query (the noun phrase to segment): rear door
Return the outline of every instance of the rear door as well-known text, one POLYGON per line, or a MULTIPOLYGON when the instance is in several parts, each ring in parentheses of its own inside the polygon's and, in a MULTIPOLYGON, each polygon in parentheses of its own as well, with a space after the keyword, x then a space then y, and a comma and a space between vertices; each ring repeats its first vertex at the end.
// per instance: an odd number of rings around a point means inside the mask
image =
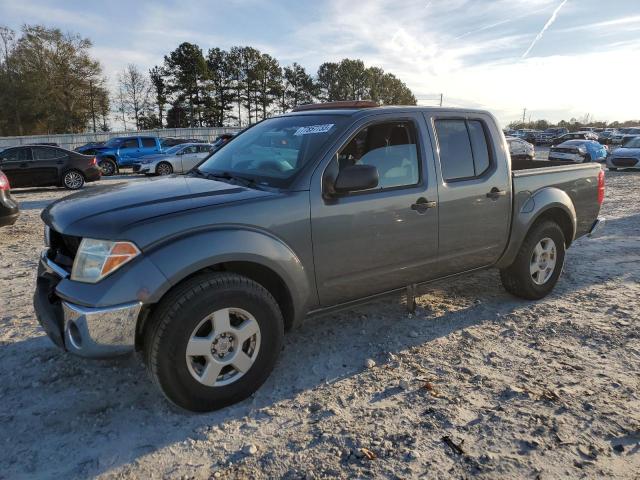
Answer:
POLYGON ((30 165, 32 158, 31 147, 16 147, 4 151, 0 153, 2 160, 0 167, 6 175, 12 188, 24 187, 33 185, 29 170, 30 165))
POLYGON ((321 305, 328 306, 401 287, 437 276, 436 265, 438 248, 437 223, 438 214, 436 177, 432 169, 433 161, 426 160, 431 148, 424 120, 417 114, 380 115, 361 119, 343 138, 339 146, 326 157, 314 174, 311 187, 311 215, 314 261, 318 291, 321 305), (324 179, 346 167, 354 164, 368 164, 377 166, 380 181, 377 188, 328 198, 323 194, 322 186, 324 179))
POLYGON ((140 139, 141 145, 140 156, 153 154, 159 152, 157 140, 155 137, 141 137, 140 139))
POLYGON ((56 185, 60 183, 61 173, 65 165, 68 161, 68 154, 63 150, 51 147, 43 147, 32 147, 32 151, 33 159, 31 169, 32 174, 36 180, 38 185, 42 186, 51 185, 56 185))
POLYGON ((439 204, 439 260, 446 275, 490 265, 497 261, 507 244, 510 227, 512 186, 508 160, 502 143, 494 144, 493 139, 501 139, 502 135, 492 117, 486 114, 475 113, 462 116, 458 113, 434 113, 425 114, 436 148, 435 154, 437 159, 439 204))

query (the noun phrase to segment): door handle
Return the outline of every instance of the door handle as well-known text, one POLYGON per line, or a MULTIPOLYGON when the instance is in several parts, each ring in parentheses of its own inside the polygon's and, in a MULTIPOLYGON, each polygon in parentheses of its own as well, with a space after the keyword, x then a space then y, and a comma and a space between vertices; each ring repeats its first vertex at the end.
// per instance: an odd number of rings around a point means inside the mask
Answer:
POLYGON ((60 161, 56 162, 56 164, 60 165, 64 164, 64 161, 60 161))
POLYGON ((500 197, 506 196, 506 190, 500 190, 496 187, 493 187, 490 192, 486 193, 486 197, 496 200, 500 197))
POLYGON ((434 208, 438 205, 436 201, 429 201, 423 197, 419 197, 415 203, 411 205, 411 209, 416 211, 419 213, 424 213, 429 209, 434 208))

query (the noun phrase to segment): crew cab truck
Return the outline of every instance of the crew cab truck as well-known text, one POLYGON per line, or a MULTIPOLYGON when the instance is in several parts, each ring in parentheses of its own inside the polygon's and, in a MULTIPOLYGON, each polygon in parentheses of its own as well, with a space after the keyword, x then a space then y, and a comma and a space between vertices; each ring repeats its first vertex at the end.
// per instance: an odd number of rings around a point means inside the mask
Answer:
POLYGON ((499 267, 505 289, 523 299, 541 299, 553 289, 562 271, 566 250, 576 238, 595 232, 603 223, 598 217, 604 194, 604 176, 599 164, 570 165, 531 161, 511 162, 505 139, 493 116, 485 111, 418 107, 381 107, 369 102, 340 102, 299 107, 294 112, 265 120, 244 131, 185 176, 172 176, 107 187, 98 195, 76 195, 57 201, 43 211, 46 247, 41 255, 34 302, 38 319, 54 343, 72 353, 87 357, 106 357, 141 350, 151 377, 171 402, 192 411, 209 411, 246 398, 268 378, 283 345, 283 334, 307 316, 350 305, 391 292, 407 291, 422 283, 490 267, 499 267))
POLYGON ((92 151, 94 151, 103 175, 107 176, 116 175, 121 167, 130 167, 142 157, 146 155, 161 153, 163 150, 161 142, 159 138, 150 136, 129 136, 127 137, 115 137, 109 140, 102 146, 96 146, 92 147, 92 151))

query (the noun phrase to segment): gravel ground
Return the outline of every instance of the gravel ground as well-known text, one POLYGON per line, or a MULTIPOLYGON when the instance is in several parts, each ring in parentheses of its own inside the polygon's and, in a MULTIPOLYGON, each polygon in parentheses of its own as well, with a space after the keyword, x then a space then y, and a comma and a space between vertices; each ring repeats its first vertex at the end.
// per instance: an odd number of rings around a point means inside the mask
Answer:
POLYGON ((207 415, 193 415, 171 408, 151 384, 138 357, 107 361, 85 361, 56 350, 36 322, 31 305, 37 258, 43 240, 39 213, 49 202, 68 193, 55 189, 14 191, 24 210, 17 224, 0 232, 0 478, 340 478, 362 477, 497 478, 640 478, 640 172, 607 173, 608 191, 603 213, 609 220, 604 238, 579 240, 568 252, 565 271, 554 293, 542 301, 530 302, 515 299, 502 290, 497 273, 492 270, 424 288, 416 314, 408 315, 400 299, 388 299, 337 314, 307 320, 301 328, 289 334, 278 365, 269 380, 250 400, 207 415))

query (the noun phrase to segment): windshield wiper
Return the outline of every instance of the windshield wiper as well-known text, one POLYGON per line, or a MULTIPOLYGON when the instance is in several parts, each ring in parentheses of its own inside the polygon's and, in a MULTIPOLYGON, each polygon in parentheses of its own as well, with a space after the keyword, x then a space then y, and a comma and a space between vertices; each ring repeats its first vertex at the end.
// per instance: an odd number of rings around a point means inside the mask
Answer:
POLYGON ((224 181, 238 183, 244 186, 249 187, 254 187, 259 188, 259 186, 255 180, 232 174, 228 172, 213 173, 205 172, 195 169, 194 172, 197 172, 199 176, 203 176, 207 178, 224 181))

